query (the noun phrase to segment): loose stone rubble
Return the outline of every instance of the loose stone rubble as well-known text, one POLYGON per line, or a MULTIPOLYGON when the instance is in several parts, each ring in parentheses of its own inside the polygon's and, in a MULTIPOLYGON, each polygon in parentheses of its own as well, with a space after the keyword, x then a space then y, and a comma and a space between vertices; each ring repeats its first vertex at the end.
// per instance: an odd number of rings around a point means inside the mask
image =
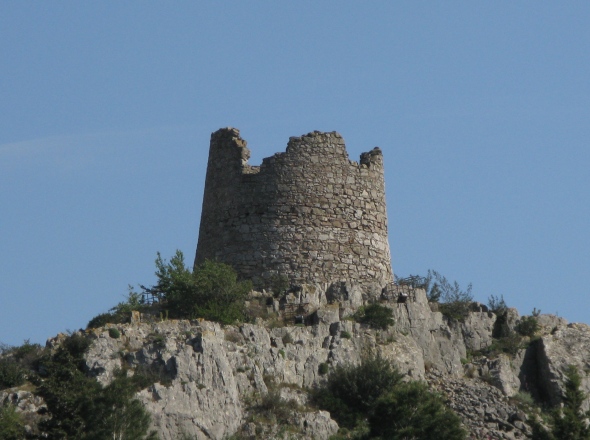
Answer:
POLYGON ((531 429, 527 423, 528 419, 527 413, 514 404, 499 390, 481 379, 459 378, 452 378, 432 370, 426 375, 429 385, 445 397, 449 406, 460 416, 472 439, 523 439, 529 437, 532 433, 531 429))

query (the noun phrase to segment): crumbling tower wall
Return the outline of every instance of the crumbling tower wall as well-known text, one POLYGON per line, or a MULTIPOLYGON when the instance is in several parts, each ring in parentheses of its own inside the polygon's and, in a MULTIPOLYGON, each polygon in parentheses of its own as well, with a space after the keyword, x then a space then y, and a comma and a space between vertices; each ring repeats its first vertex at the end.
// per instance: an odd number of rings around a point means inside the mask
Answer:
POLYGON ((359 284, 384 285, 393 281, 387 231, 387 223, 382 152, 378 147, 361 155, 360 163, 349 160, 342 137, 337 133, 313 132, 303 136, 290 138, 286 151, 264 159, 259 168, 247 164, 250 154, 237 129, 225 128, 212 133, 195 266, 209 258, 232 265, 242 277, 260 281, 268 280, 275 274, 287 276, 292 283, 330 283, 340 281, 352 281, 359 284))

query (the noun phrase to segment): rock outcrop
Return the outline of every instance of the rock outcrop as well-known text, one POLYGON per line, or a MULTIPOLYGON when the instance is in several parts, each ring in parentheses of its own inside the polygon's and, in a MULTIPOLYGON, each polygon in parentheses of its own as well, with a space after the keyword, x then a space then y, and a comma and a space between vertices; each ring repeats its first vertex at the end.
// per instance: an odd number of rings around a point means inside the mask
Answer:
MULTIPOLYGON (((416 289, 402 302, 385 299, 387 292, 368 292, 346 282, 331 286, 304 285, 276 301, 264 293, 253 293, 251 303, 268 304, 268 310, 275 318, 234 326, 226 326, 202 320, 176 320, 112 325, 84 332, 93 341, 85 356, 87 371, 103 384, 109 383, 120 368, 131 374, 148 371, 157 378, 154 384, 138 393, 138 397, 152 415, 152 424, 163 440, 182 438, 221 440, 237 433, 243 438, 278 438, 327 439, 339 429, 329 413, 309 406, 309 391, 326 380, 326 372, 338 365, 357 364, 368 353, 377 354, 388 360, 411 380, 427 381, 462 418, 473 438, 519 439, 530 436, 528 417, 517 403, 527 392, 540 402, 559 405, 564 391, 564 372, 568 365, 575 365, 584 374, 590 364, 590 327, 582 324, 569 324, 563 319, 547 315, 537 316, 540 330, 535 340, 520 338, 511 355, 492 350, 499 340, 492 337, 499 323, 495 314, 476 304, 464 322, 450 321, 437 311, 433 311, 423 290, 416 289), (393 311, 395 323, 386 330, 374 329, 356 322, 351 318, 358 307, 377 300, 393 311), (272 422, 272 416, 257 417, 256 408, 262 398, 279 408, 288 406, 288 432, 272 422), (286 324, 275 319, 287 309, 306 304, 305 324, 286 324)), ((1 392, 0 399, 14 403, 20 411, 42 417, 46 412, 43 402, 32 393, 20 388, 1 392)), ((509 315, 510 328, 515 329, 521 318, 512 310, 509 315)), ((48 349, 56 348, 65 339, 59 336, 48 341, 48 349)), ((590 392, 590 380, 582 373, 584 392, 590 392)))

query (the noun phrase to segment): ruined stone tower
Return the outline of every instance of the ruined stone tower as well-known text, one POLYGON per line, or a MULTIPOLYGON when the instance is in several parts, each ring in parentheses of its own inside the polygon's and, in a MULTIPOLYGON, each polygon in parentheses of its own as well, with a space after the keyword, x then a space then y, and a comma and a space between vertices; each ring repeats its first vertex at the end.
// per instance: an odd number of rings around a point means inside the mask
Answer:
POLYGON ((287 276, 292 283, 330 283, 349 280, 361 285, 384 285, 393 281, 387 232, 387 221, 382 153, 379 147, 361 155, 359 163, 349 160, 342 137, 337 132, 325 133, 316 131, 300 137, 291 137, 285 151, 264 159, 261 166, 248 166, 250 153, 236 128, 224 128, 213 133, 211 139, 199 235, 195 261, 195 266, 207 259, 217 260, 232 265, 242 277, 259 281, 267 280, 275 274, 287 276))

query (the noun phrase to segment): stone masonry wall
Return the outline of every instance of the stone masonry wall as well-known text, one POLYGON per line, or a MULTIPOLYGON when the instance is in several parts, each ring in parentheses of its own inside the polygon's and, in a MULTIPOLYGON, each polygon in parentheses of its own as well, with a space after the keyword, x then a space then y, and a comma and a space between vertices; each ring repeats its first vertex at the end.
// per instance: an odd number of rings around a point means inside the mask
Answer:
POLYGON ((387 232, 387 224, 382 153, 379 147, 362 154, 359 163, 349 160, 342 137, 337 132, 325 133, 316 131, 300 137, 291 137, 285 152, 264 159, 260 167, 247 165, 250 153, 236 128, 225 128, 212 133, 195 266, 209 258, 231 264, 242 277, 260 281, 268 280, 274 274, 286 275, 293 283, 331 283, 336 281, 353 280, 357 283, 385 285, 393 279, 387 232))

